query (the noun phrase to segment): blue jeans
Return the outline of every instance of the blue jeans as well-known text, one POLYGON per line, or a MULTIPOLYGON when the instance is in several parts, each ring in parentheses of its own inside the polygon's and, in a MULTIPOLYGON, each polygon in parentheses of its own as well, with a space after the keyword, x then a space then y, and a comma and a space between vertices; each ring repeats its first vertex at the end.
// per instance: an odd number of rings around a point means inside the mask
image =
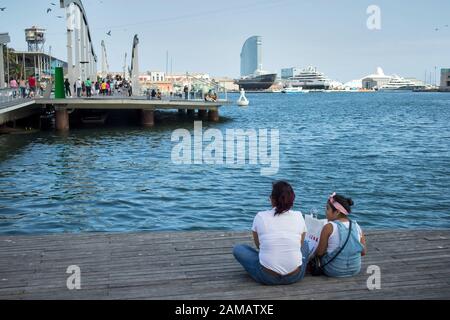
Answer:
POLYGON ((307 259, 309 255, 309 249, 308 245, 305 241, 302 247, 302 264, 300 272, 294 274, 289 276, 274 275, 264 270, 259 260, 259 252, 250 246, 246 245, 236 245, 233 250, 233 254, 236 259, 244 268, 255 281, 265 285, 287 285, 295 283, 303 279, 304 278, 307 265, 307 259))

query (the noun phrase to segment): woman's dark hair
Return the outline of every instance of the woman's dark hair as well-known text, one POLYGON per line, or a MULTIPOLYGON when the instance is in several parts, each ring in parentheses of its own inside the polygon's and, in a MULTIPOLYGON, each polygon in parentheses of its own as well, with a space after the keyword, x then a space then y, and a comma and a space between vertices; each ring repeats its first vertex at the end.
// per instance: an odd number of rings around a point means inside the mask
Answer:
POLYGON ((271 198, 276 208, 275 215, 279 215, 284 213, 292 208, 294 203, 295 198, 295 194, 290 184, 284 181, 280 181, 273 184, 272 192, 271 194, 271 198))
MULTIPOLYGON (((340 204, 346 209, 348 213, 351 213, 351 206, 355 205, 354 204, 353 200, 351 198, 347 198, 341 195, 337 194, 334 197, 334 201, 336 201, 340 204)), ((333 211, 334 211, 338 210, 328 201, 328 204, 333 211)))

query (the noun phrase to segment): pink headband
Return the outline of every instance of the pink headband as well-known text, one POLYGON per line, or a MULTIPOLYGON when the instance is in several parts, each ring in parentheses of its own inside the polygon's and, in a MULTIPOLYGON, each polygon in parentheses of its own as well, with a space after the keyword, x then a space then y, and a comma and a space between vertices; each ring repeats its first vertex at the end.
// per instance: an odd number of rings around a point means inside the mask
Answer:
POLYGON ((338 202, 334 200, 335 195, 336 197, 336 192, 334 192, 329 198, 329 202, 340 212, 346 215, 349 215, 349 212, 338 202))

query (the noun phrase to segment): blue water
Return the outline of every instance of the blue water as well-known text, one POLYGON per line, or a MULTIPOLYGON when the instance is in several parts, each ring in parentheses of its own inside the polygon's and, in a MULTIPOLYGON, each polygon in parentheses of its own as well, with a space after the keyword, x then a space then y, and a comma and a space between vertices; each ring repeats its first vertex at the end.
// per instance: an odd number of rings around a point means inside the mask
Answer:
POLYGON ((176 166, 171 162, 171 131, 181 127, 193 130, 193 120, 178 121, 170 116, 153 129, 147 130, 136 127, 116 127, 72 130, 67 136, 48 131, 33 134, 0 136, 0 234, 29 234, 96 231, 118 232, 160 230, 248 230, 257 211, 268 209, 272 180, 285 179, 292 183, 297 194, 295 209, 308 213, 313 207, 323 214, 327 196, 334 191, 352 197, 355 203, 353 217, 365 228, 450 228, 450 94, 404 93, 318 93, 301 95, 265 94, 248 94, 251 104, 248 108, 226 107, 221 109, 221 123, 204 123, 204 128, 218 128, 224 133, 227 128, 258 129, 278 129, 280 133, 280 166, 278 174, 272 177, 260 176, 261 166, 230 167, 217 165, 176 166))

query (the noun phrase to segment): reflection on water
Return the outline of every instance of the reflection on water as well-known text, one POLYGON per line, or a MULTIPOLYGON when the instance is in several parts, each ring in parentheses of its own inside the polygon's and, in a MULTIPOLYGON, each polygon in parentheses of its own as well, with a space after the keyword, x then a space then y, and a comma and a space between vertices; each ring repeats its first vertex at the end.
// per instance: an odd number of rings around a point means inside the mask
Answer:
POLYGON ((49 132, 24 135, 0 136, 0 234, 104 231, 229 229, 238 230, 248 229, 256 212, 267 208, 271 182, 276 179, 286 179, 293 184, 297 194, 296 208, 308 213, 313 207, 322 212, 328 195, 335 190, 350 196, 355 200, 354 218, 367 228, 450 228, 450 125, 450 94, 341 94, 298 95, 264 94, 248 95, 251 104, 249 108, 226 107, 221 112, 221 123, 203 124, 204 128, 232 129, 280 129, 280 171, 275 177, 262 177, 258 166, 233 167, 200 165, 176 166, 170 161, 172 145, 170 139, 173 130, 182 127, 192 131, 193 120, 176 121, 176 116, 161 114, 156 128, 148 130, 137 127, 113 127, 98 129, 76 129, 65 135, 49 132))

